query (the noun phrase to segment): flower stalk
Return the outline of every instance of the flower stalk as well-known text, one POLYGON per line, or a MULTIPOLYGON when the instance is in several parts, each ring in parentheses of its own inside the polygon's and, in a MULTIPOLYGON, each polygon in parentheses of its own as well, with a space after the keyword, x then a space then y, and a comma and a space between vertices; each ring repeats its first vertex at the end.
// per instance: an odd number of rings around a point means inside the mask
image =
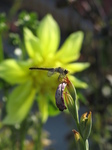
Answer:
POLYGON ((4 58, 3 50, 2 39, 2 35, 0 33, 0 62, 2 62, 4 58))
MULTIPOLYGON (((83 114, 82 115, 79 122, 79 114, 78 112, 79 110, 78 100, 75 88, 74 86, 67 76, 62 80, 62 84, 61 82, 57 89, 58 89, 55 94, 60 95, 56 97, 56 105, 58 100, 58 108, 62 107, 62 103, 65 109, 65 107, 66 107, 64 103, 64 99, 62 102, 63 95, 64 93, 64 97, 66 102, 67 107, 69 111, 72 115, 76 123, 78 131, 74 130, 71 131, 73 131, 76 144, 77 149, 80 150, 89 150, 89 146, 88 139, 91 131, 92 123, 92 114, 91 112, 87 113, 87 112, 83 114), (63 86, 64 85, 66 86, 63 86)), ((62 112, 64 110, 63 108, 62 112)))

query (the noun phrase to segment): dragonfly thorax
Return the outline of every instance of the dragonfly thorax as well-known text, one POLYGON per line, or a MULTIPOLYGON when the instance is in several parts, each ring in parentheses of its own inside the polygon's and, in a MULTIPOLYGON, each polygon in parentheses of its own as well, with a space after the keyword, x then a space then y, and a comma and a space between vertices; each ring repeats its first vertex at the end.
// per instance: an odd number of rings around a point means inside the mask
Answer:
POLYGON ((68 74, 68 70, 65 69, 64 72, 65 75, 68 74))
POLYGON ((57 70, 56 71, 61 74, 64 75, 65 75, 69 72, 68 71, 67 69, 64 70, 63 68, 59 67, 55 69, 57 70))

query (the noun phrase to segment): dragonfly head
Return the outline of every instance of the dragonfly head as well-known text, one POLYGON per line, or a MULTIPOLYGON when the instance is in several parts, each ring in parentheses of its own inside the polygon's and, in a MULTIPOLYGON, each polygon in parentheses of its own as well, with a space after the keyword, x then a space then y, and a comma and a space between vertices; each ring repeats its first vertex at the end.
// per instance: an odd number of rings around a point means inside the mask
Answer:
POLYGON ((64 71, 65 76, 67 74, 68 74, 69 71, 66 69, 64 71))

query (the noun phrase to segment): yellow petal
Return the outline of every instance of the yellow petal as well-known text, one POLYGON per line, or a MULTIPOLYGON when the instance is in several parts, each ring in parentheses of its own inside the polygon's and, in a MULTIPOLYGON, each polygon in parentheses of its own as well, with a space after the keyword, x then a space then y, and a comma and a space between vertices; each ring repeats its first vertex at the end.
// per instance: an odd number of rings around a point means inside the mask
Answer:
POLYGON ((41 22, 40 22, 37 33, 38 36, 42 45, 42 52, 44 57, 46 57, 47 54, 47 58, 48 57, 54 54, 54 53, 57 49, 59 45, 60 39, 60 30, 58 25, 56 21, 55 21, 51 15, 46 15, 48 16, 45 16, 41 22))
POLYGON ((80 55, 80 52, 83 39, 83 32, 79 31, 80 32, 73 33, 69 36, 60 49, 56 54, 56 59, 57 59, 64 63, 67 63, 78 59, 80 55))
POLYGON ((32 89, 32 84, 31 82, 27 82, 27 83, 17 86, 11 93, 9 96, 9 98, 6 109, 7 109, 7 115, 3 121, 4 124, 14 124, 19 123, 25 118, 29 111, 32 106, 32 102, 33 103, 36 91, 33 87, 32 89))
POLYGON ((11 84, 22 83, 27 81, 28 79, 29 81, 29 69, 28 71, 29 65, 27 61, 26 62, 22 61, 17 61, 13 59, 8 59, 4 61, 0 64, 0 77, 11 84))
POLYGON ((69 71, 71 73, 79 72, 84 70, 90 66, 90 64, 88 63, 74 63, 70 64, 67 64, 66 67, 69 71))
POLYGON ((41 62, 43 60, 42 56, 41 52, 42 54, 41 48, 41 44, 39 39, 35 36, 33 34, 28 28, 24 28, 24 36, 26 49, 28 53, 30 58, 36 59, 36 61, 41 62))
POLYGON ((84 82, 71 75, 68 75, 69 78, 76 88, 87 88, 89 86, 84 82))

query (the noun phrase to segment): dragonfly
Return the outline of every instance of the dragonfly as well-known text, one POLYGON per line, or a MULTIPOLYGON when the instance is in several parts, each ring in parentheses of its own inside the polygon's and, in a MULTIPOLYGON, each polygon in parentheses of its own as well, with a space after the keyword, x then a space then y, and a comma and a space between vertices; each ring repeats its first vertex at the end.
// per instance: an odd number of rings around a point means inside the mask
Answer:
POLYGON ((59 73, 59 75, 58 79, 64 78, 68 73, 69 71, 66 69, 60 68, 62 67, 52 68, 47 68, 33 67, 28 68, 31 70, 39 70, 48 71, 48 75, 49 77, 56 73, 59 73))

